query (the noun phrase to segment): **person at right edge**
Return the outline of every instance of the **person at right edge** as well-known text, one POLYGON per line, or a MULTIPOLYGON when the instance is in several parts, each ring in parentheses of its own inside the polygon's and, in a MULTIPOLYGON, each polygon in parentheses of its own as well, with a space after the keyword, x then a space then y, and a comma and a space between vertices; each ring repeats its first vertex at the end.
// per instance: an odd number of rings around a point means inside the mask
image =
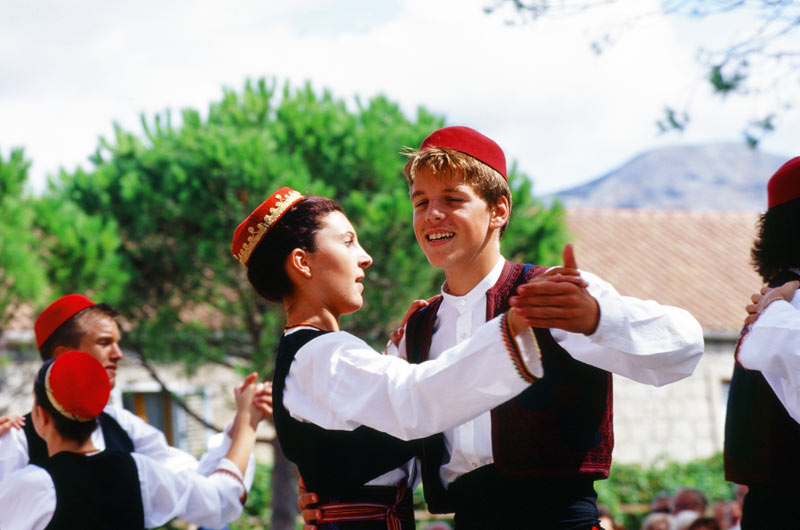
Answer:
POLYGON ((736 349, 736 361, 729 391, 726 420, 724 462, 726 480, 748 486, 742 509, 741 530, 783 530, 800 529, 800 520, 796 506, 800 493, 800 380, 800 298, 796 293, 800 280, 800 157, 795 157, 778 169, 767 184, 768 210, 760 216, 752 252, 753 264, 767 286, 752 296, 752 304, 747 306, 748 316, 736 349))

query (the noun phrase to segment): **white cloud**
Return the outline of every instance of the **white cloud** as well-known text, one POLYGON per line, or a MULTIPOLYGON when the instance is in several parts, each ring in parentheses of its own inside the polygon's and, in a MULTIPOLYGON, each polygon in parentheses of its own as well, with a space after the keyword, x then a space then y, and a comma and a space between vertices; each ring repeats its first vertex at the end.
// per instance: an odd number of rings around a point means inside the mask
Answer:
MULTIPOLYGON (((471 125, 496 139, 523 171, 535 177, 537 191, 545 192, 572 185, 600 174, 641 151, 664 143, 738 139, 742 122, 753 112, 750 99, 727 105, 710 98, 694 61, 695 45, 674 20, 652 17, 619 34, 618 41, 599 57, 590 52, 588 28, 607 28, 631 19, 631 5, 643 10, 657 7, 657 0, 638 0, 580 17, 541 20, 535 24, 507 26, 502 17, 483 14, 484 0, 401 0, 386 2, 316 0, 280 3, 239 0, 221 4, 207 0, 143 1, 132 4, 89 1, 75 5, 43 0, 38 2, 12 1, 0 24, 0 47, 14 51, 0 58, 0 153, 22 144, 34 162, 32 173, 39 188, 44 177, 62 164, 71 169, 95 150, 98 135, 110 133, 113 119, 138 129, 138 115, 190 106, 204 111, 210 101, 220 98, 222 86, 239 89, 246 78, 273 77, 298 85, 309 79, 317 89, 330 88, 339 97, 370 97, 381 91, 412 114, 419 105, 446 116, 448 123, 471 125), (657 137, 655 123, 665 103, 683 104, 684 100, 692 102, 696 120, 685 137, 657 137)), ((789 131, 797 137, 797 125, 767 140, 764 147, 790 153, 789 131)))

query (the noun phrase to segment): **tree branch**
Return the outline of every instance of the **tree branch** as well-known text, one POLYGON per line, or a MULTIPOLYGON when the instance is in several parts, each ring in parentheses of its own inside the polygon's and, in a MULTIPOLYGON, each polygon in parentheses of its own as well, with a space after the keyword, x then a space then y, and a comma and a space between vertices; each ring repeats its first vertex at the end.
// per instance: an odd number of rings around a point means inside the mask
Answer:
MULTIPOLYGON (((214 430, 216 432, 222 432, 223 429, 209 422, 199 414, 190 408, 183 398, 170 391, 159 375, 154 367, 145 357, 141 351, 137 351, 143 367, 147 370, 151 377, 160 387, 163 394, 167 395, 182 409, 191 417, 207 428, 214 430)), ((274 439, 260 437, 255 440, 258 443, 274 444, 274 439)))

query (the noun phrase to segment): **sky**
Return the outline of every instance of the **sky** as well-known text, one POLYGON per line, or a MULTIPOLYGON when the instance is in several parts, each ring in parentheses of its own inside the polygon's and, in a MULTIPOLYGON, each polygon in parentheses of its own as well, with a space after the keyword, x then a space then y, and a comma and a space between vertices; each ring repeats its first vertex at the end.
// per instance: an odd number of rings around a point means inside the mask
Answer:
MULTIPOLYGON (((667 145, 742 141, 741 129, 748 119, 767 107, 757 98, 713 98, 696 60, 697 43, 721 42, 753 23, 742 15, 714 25, 672 17, 646 17, 631 25, 638 13, 659 8, 656 0, 623 0, 616 6, 573 17, 556 17, 509 25, 513 13, 486 14, 483 9, 493 0, 301 0, 286 3, 266 0, 141 0, 133 2, 30 0, 0 0, 0 156, 6 157, 12 147, 23 147, 31 161, 31 187, 37 191, 61 166, 69 171, 88 164, 101 136, 110 134, 115 120, 129 130, 140 131, 140 116, 191 107, 205 113, 210 102, 221 99, 223 88, 240 90, 247 79, 269 78, 298 87, 308 80, 317 91, 327 90, 350 103, 383 93, 412 117, 419 106, 444 117, 448 125, 470 125, 499 142, 509 160, 534 180, 534 193, 545 194, 596 178, 645 151, 667 145), (666 105, 689 106, 693 118, 686 133, 659 135, 655 123, 666 105), (604 28, 621 28, 614 42, 600 56, 591 51, 591 37, 604 28)), ((763 150, 781 155, 796 155, 800 113, 795 109, 785 114, 777 132, 762 142, 763 150)))

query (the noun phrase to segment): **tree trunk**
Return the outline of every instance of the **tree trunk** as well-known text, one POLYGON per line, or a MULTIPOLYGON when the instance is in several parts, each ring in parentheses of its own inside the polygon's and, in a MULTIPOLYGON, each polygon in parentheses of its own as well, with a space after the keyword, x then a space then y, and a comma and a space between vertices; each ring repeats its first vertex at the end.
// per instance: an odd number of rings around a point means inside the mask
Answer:
POLYGON ((296 528, 295 521, 298 514, 297 503, 297 467, 286 459, 276 438, 273 442, 274 456, 271 480, 272 500, 272 511, 271 530, 292 530, 296 528))

